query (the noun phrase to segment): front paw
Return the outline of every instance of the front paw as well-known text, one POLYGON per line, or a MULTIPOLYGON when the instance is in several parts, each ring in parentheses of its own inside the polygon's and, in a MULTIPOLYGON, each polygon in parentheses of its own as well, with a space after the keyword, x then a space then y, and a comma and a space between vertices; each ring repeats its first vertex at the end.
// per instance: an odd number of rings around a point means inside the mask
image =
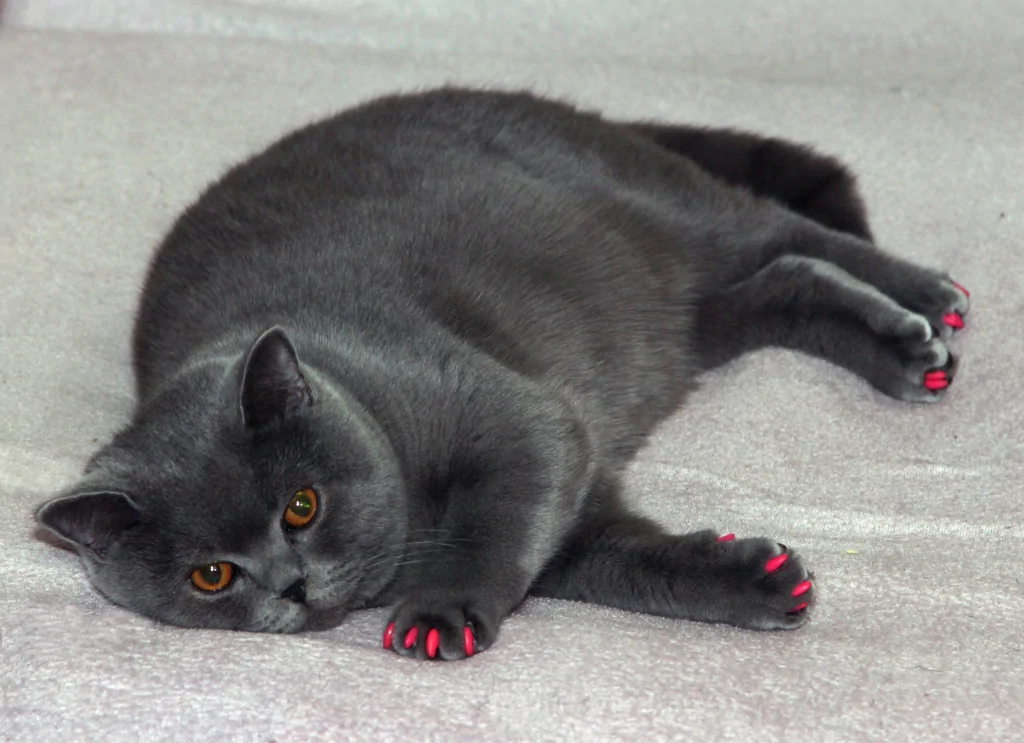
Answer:
POLYGON ((712 614, 719 615, 712 621, 721 621, 744 628, 761 630, 796 629, 809 619, 809 608, 814 600, 814 587, 800 557, 779 543, 766 539, 749 539, 735 540, 731 534, 717 540, 716 549, 720 562, 717 574, 721 585, 710 590, 716 597, 712 614))
POLYGON ((466 658, 490 647, 495 640, 500 619, 495 611, 489 611, 478 602, 421 598, 411 598, 400 602, 384 632, 383 647, 403 656, 421 659, 457 660, 466 658))

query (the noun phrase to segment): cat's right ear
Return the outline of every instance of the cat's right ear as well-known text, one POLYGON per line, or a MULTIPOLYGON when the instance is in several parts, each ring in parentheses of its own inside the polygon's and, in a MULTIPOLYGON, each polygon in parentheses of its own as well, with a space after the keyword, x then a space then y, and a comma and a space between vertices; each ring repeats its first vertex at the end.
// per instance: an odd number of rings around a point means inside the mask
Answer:
POLYGON ((239 405, 244 426, 249 429, 258 429, 282 421, 312 402, 312 392, 302 372, 296 351, 282 327, 274 326, 262 333, 248 352, 242 373, 239 405))
POLYGON ((61 496, 45 503, 36 511, 36 519, 38 523, 69 542, 102 557, 113 543, 127 530, 141 521, 141 514, 132 500, 126 495, 116 492, 88 492, 61 496))

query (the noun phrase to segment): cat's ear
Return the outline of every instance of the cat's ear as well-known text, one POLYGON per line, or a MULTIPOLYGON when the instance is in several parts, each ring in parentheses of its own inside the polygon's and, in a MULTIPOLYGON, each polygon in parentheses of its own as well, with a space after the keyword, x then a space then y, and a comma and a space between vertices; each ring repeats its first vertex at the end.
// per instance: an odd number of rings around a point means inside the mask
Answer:
POLYGON ((259 429, 282 421, 300 409, 312 403, 311 390, 303 375, 295 349, 282 328, 274 326, 262 333, 248 352, 242 375, 239 404, 244 425, 248 429, 259 429))
POLYGON ((109 547, 127 530, 141 521, 141 514, 131 499, 122 493, 112 492, 86 492, 58 497, 42 505, 36 512, 37 522, 76 546, 87 549, 102 557, 109 547))

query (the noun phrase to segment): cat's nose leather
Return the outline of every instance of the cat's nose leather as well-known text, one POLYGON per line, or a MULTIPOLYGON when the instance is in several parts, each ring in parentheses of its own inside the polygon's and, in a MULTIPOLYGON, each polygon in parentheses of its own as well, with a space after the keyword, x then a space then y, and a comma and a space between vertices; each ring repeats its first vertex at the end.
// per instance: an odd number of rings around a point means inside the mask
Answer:
POLYGON ((304 603, 306 596, 306 582, 303 577, 297 580, 281 593, 281 598, 298 603, 304 603))

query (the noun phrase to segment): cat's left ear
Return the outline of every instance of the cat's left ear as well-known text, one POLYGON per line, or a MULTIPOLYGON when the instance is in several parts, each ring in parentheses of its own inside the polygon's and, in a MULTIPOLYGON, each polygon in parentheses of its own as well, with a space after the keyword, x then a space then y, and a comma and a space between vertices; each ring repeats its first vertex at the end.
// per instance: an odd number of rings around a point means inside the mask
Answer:
POLYGON ((86 549, 102 558, 111 545, 127 530, 141 521, 141 514, 133 501, 126 495, 116 492, 89 492, 60 496, 42 505, 36 512, 37 522, 78 547, 86 549))
POLYGON ((242 375, 239 404, 244 425, 247 429, 259 429, 284 420, 302 408, 312 403, 312 395, 310 387, 303 375, 295 349, 282 328, 275 326, 263 332, 248 351, 242 375))

